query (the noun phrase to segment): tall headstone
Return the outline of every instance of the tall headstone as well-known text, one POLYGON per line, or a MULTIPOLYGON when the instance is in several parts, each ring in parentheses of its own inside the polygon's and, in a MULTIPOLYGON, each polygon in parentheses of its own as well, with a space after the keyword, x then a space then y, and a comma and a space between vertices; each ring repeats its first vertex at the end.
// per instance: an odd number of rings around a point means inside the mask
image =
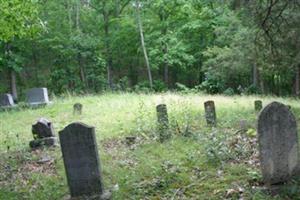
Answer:
POLYGON ((56 138, 54 130, 53 125, 50 121, 44 118, 41 118, 36 122, 37 123, 32 125, 32 132, 34 140, 32 140, 29 144, 31 148, 37 148, 43 146, 53 146, 57 145, 57 138, 56 138))
POLYGON ((205 111, 205 117, 208 125, 211 126, 216 126, 217 121, 216 120, 216 111, 214 101, 208 101, 204 103, 205 111))
POLYGON ((48 95, 48 91, 47 88, 35 88, 28 90, 26 94, 28 104, 32 106, 45 105, 50 103, 48 95))
POLYGON ((299 155, 298 154, 298 148, 297 125, 295 117, 286 105, 277 102, 273 102, 265 107, 260 113, 258 119, 258 137, 260 157, 261 168, 264 181, 267 185, 271 185, 283 183, 291 179, 292 176, 297 172, 298 168, 299 155))
POLYGON ((167 107, 165 104, 161 104, 156 107, 157 115, 158 124, 159 138, 161 142, 162 142, 171 137, 171 136, 168 130, 169 126, 169 122, 168 118, 167 107))
POLYGON ((86 125, 81 123, 72 123, 63 130, 59 132, 59 135, 61 147, 67 178, 70 191, 72 197, 99 195, 101 200, 105 198, 101 198, 104 194, 104 190, 102 181, 100 163, 95 135, 95 128, 86 125))
POLYGON ((254 102, 255 110, 255 111, 259 111, 257 112, 261 111, 261 110, 263 107, 262 101, 261 100, 257 100, 254 102))
POLYGON ((0 94, 0 107, 5 108, 13 107, 15 106, 12 95, 10 94, 0 94))

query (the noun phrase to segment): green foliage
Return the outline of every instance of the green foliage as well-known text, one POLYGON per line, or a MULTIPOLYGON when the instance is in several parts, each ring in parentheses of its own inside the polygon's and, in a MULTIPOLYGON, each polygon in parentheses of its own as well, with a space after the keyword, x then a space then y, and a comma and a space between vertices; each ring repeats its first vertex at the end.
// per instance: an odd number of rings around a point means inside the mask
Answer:
MULTIPOLYGON (((225 92, 230 87, 235 93, 254 94, 260 93, 265 94, 288 95, 295 93, 295 79, 299 62, 298 41, 300 36, 298 22, 300 18, 298 5, 276 1, 270 15, 265 14, 269 4, 265 1, 212 1, 156 0, 150 1, 142 0, 140 8, 144 31, 146 49, 148 53, 151 70, 156 91, 175 88, 177 82, 195 90, 201 90, 212 94, 225 92), (279 16, 277 22, 273 21, 279 16)), ((80 93, 99 92, 106 89, 108 80, 113 82, 109 89, 128 90, 148 90, 147 81, 148 77, 139 35, 137 28, 136 8, 133 2, 125 0, 114 1, 93 0, 89 1, 73 0, 40 1, 32 0, 13 0, 9 1, 1 0, 0 33, 0 66, 2 91, 8 92, 10 85, 9 75, 12 70, 17 72, 17 84, 21 92, 30 87, 48 86, 53 92, 59 94, 69 90, 80 93), (127 77, 125 85, 123 77, 127 77)))
POLYGON ((0 26, 2 27, 0 31, 0 41, 6 42, 11 41, 15 38, 24 38, 30 36, 32 36, 36 34, 39 28, 40 22, 38 16, 38 2, 34 0, 12 0, 8 1, 4 0, 0 0, 0 14, 1 12, 0 21, 0 26))
POLYGON ((224 84, 222 80, 214 74, 208 72, 206 73, 205 74, 205 79, 200 86, 200 89, 205 91, 210 94, 214 94, 222 92, 224 87, 224 84))

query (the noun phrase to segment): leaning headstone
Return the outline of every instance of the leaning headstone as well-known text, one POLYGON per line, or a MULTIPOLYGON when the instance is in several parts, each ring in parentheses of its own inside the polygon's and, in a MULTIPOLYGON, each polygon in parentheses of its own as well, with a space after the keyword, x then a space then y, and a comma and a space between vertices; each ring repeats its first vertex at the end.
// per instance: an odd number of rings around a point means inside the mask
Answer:
POLYGON ((104 191, 102 179, 100 163, 95 135, 95 128, 79 123, 72 123, 63 130, 59 132, 60 141, 68 184, 70 189, 71 197, 89 196, 98 195, 100 199, 105 199, 104 196, 107 196, 104 191))
POLYGON ((211 126, 216 126, 216 113, 214 101, 208 101, 204 103, 205 111, 205 117, 208 125, 211 126))
POLYGON ((260 157, 261 168, 264 182, 268 185, 280 184, 290 180, 292 176, 296 173, 298 166, 298 149, 297 126, 296 120, 294 115, 290 111, 286 105, 277 102, 273 102, 264 108, 259 115, 258 120, 258 137, 260 157))
POLYGON ((158 126, 159 138, 161 142, 162 142, 171 137, 171 136, 168 130, 169 126, 169 122, 168 118, 167 107, 165 104, 161 104, 156 107, 157 114, 158 126))
POLYGON ((261 111, 261 110, 263 107, 262 101, 261 100, 257 100, 254 102, 255 110, 255 111, 259 111, 257 112, 261 111))
POLYGON ((13 107, 15 106, 12 95, 10 94, 0 94, 0 107, 3 108, 8 108, 13 107))
POLYGON ((73 113, 74 115, 77 114, 81 115, 82 113, 82 111, 83 105, 79 103, 77 103, 73 105, 73 113))
POLYGON ((48 91, 47 88, 35 88, 28 90, 26 94, 28 104, 32 106, 46 105, 50 103, 48 95, 48 91))
POLYGON ((34 140, 31 141, 29 145, 30 145, 31 148, 37 148, 45 145, 46 146, 53 146, 57 145, 57 139, 55 135, 54 129, 52 123, 48 120, 44 118, 40 118, 36 123, 37 124, 32 125, 32 132, 34 140))

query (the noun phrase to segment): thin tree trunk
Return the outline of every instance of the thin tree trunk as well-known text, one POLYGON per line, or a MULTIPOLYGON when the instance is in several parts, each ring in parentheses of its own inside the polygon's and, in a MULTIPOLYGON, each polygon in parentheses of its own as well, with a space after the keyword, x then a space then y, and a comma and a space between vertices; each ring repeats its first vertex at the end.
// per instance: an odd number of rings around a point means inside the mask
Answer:
MULTIPOLYGON (((168 53, 168 49, 167 42, 164 40, 162 42, 162 51, 163 55, 165 58, 163 62, 163 78, 164 82, 168 88, 169 86, 169 67, 166 54, 168 53)), ((165 38, 165 37, 167 33, 167 27, 163 27, 161 31, 162 37, 165 38)), ((162 13, 160 16, 161 23, 163 23, 165 21, 165 17, 162 13)))
POLYGON ((147 67, 148 77, 151 90, 153 87, 153 83, 151 70, 149 62, 149 60, 145 43, 144 38, 143 28, 141 19, 140 14, 140 7, 139 9, 140 4, 139 0, 136 0, 136 6, 137 18, 139 31, 140 35, 141 43, 144 55, 145 61, 147 67))
POLYGON ((258 70, 256 61, 253 66, 253 85, 254 87, 258 87, 258 80, 259 82, 258 78, 259 80, 258 74, 258 70))
MULTIPOLYGON (((167 61, 165 58, 164 63, 164 81, 167 87, 169 87, 169 66, 167 61)), ((168 52, 167 45, 165 44, 163 44, 163 53, 165 56, 168 52)))
POLYGON ((103 1, 102 3, 103 11, 102 13, 103 17, 104 25, 105 44, 106 58, 107 76, 107 83, 109 88, 112 89, 113 89, 112 72, 112 58, 110 46, 109 33, 109 15, 107 10, 106 9, 106 1, 103 1))
POLYGON ((17 88, 16 79, 16 74, 14 70, 12 69, 11 69, 10 73, 11 77, 10 75, 11 79, 10 78, 11 82, 11 93, 15 102, 16 101, 18 100, 17 88))
POLYGON ((300 92, 300 66, 297 66, 296 72, 295 87, 295 92, 296 96, 298 96, 299 98, 300 92))
POLYGON ((76 27, 77 31, 80 31, 80 10, 81 4, 80 6, 81 2, 80 0, 77 0, 76 9, 76 27))

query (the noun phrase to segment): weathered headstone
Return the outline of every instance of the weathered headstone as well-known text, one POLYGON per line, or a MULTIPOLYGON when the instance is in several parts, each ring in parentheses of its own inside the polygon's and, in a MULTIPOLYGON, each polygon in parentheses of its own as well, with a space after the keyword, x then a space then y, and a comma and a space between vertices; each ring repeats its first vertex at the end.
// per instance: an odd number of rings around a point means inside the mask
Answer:
POLYGON ((79 103, 77 103, 73 105, 73 114, 77 114, 81 115, 82 113, 82 111, 83 105, 79 103))
POLYGON ((208 101, 204 103, 205 111, 205 117, 208 125, 211 126, 216 126, 216 111, 214 101, 208 101))
POLYGON ((53 146, 57 145, 57 139, 55 135, 54 129, 52 123, 48 120, 44 118, 40 118, 36 123, 37 124, 32 125, 32 132, 34 140, 31 141, 29 145, 30 145, 31 148, 37 148, 43 146, 43 145, 48 146, 53 146))
POLYGON ((271 185, 283 183, 289 180, 296 173, 298 166, 298 149, 297 126, 296 120, 294 116, 290 111, 286 105, 277 102, 273 102, 264 108, 261 112, 258 118, 258 137, 260 156, 261 167, 264 181, 267 185, 271 185))
POLYGON ((48 120, 44 118, 40 118, 36 123, 37 124, 32 125, 32 131, 34 139, 38 139, 50 137, 55 137, 55 134, 54 129, 52 123, 48 120))
POLYGON ((99 195, 99 199, 104 199, 103 195, 105 195, 102 181, 100 163, 97 146, 95 135, 95 128, 79 123, 72 123, 63 130, 59 132, 59 135, 61 147, 67 178, 70 191, 72 197, 99 195))
POLYGON ((10 94, 0 94, 0 107, 5 108, 13 107, 15 106, 12 95, 10 94))
POLYGON ((241 119, 239 122, 239 129, 245 131, 248 129, 249 125, 248 121, 244 119, 241 119))
POLYGON ((48 91, 47 88, 34 88, 29 90, 28 90, 26 94, 28 104, 32 106, 45 105, 49 104, 50 103, 48 95, 48 91))
POLYGON ((261 110, 263 107, 262 101, 261 100, 257 100, 254 102, 255 110, 255 111, 259 111, 257 112, 261 111, 261 110))
POLYGON ((168 130, 169 126, 169 122, 168 118, 167 107, 165 104, 161 104, 156 107, 157 115, 158 124, 159 138, 161 142, 162 142, 171 137, 171 136, 168 130))

